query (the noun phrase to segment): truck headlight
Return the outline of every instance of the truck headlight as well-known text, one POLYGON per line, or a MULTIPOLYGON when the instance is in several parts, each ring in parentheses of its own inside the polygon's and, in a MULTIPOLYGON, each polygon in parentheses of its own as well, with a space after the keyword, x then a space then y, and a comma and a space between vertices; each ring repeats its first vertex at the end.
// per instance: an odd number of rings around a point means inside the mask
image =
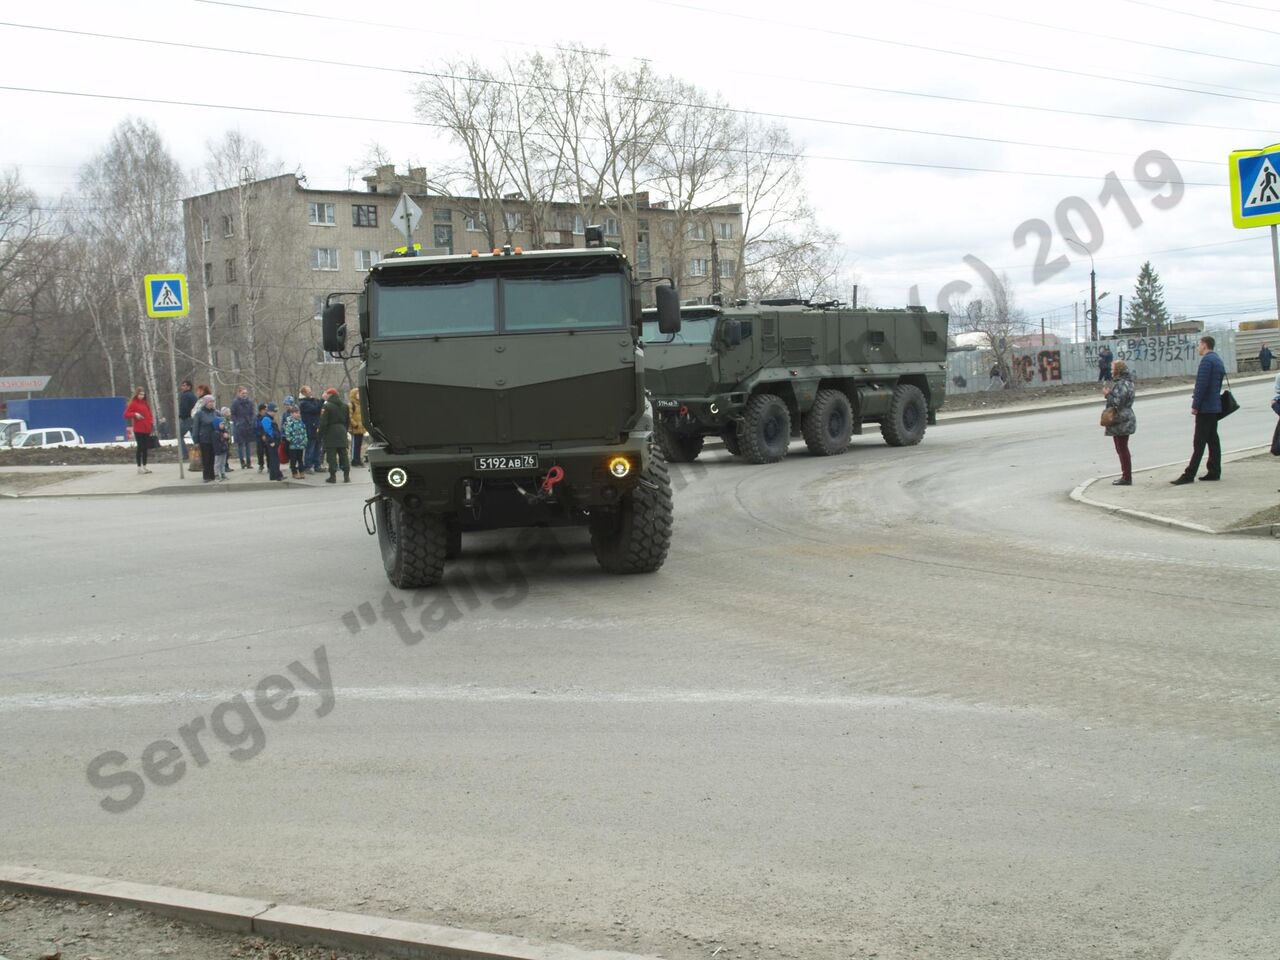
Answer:
POLYGON ((627 457, 621 456, 616 456, 609 461, 608 468, 610 474, 616 478, 621 479, 629 475, 632 468, 631 462, 627 457))
POLYGON ((390 470, 387 475, 387 481, 389 485, 395 488, 401 488, 407 483, 408 479, 407 473, 403 468, 395 467, 390 470))

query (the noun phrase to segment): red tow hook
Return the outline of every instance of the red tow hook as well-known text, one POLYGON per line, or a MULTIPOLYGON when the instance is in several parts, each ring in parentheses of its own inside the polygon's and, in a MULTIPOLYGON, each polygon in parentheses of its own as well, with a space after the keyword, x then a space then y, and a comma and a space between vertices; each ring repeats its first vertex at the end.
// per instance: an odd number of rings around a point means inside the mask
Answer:
POLYGON ((564 479, 564 471, 558 464, 551 467, 542 482, 540 492, 546 496, 550 496, 553 492, 554 486, 564 479))
POLYGON ((689 416, 689 410, 687 405, 682 405, 679 409, 678 414, 679 418, 683 419, 687 419, 689 416))

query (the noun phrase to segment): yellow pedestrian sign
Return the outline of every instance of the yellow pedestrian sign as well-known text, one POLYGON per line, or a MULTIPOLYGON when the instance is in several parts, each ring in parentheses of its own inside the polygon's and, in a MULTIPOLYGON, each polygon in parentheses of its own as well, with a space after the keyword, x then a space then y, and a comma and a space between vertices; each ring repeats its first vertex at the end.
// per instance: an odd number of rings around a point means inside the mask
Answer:
POLYGON ((1280 224, 1280 143, 1263 149, 1236 151, 1230 154, 1229 169, 1233 225, 1239 229, 1280 224))
POLYGON ((182 274, 155 274, 144 277, 144 292, 147 303, 147 315, 152 318, 175 317, 179 318, 186 317, 189 312, 188 290, 186 276, 182 274))

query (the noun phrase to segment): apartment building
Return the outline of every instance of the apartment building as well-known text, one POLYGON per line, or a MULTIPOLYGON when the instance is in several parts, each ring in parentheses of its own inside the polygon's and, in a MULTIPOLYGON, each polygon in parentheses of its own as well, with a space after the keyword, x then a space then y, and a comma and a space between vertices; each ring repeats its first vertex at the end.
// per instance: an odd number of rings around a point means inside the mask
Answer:
MULTIPOLYGON (((533 203, 516 194, 492 200, 437 195, 426 191, 426 170, 412 167, 404 176, 387 164, 364 178, 366 190, 313 190, 292 173, 184 199, 187 259, 191 293, 192 363, 223 387, 247 385, 259 396, 285 395, 303 382, 343 383, 348 371, 320 350, 320 314, 327 293, 360 291, 366 270, 378 259, 406 242, 390 219, 402 194, 409 194, 424 212, 413 239, 426 251, 456 253, 510 244, 528 249, 583 247, 587 224, 601 224, 606 240, 631 257, 637 279, 665 276, 676 278, 684 301, 708 302, 714 292, 732 292, 741 261, 742 218, 739 204, 681 211, 642 192, 619 198, 584 198, 581 203, 533 203)), ((653 284, 641 286, 642 300, 652 303, 653 284)))

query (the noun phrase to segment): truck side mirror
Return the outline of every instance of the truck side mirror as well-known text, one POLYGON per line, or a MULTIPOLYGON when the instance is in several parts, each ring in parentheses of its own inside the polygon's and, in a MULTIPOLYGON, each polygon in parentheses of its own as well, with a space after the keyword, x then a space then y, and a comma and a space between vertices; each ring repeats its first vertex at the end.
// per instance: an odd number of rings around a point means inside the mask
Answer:
POLYGON ((327 305, 324 309, 322 316, 322 330, 323 348, 326 353, 341 353, 345 350, 347 334, 345 318, 345 305, 340 302, 327 305))
POLYGON ((742 341, 742 325, 739 320, 725 320, 723 331, 726 344, 731 347, 740 345, 742 341))
POLYGON ((659 333, 666 335, 673 335, 681 330, 681 316, 678 290, 673 286, 658 286, 655 291, 659 333))

